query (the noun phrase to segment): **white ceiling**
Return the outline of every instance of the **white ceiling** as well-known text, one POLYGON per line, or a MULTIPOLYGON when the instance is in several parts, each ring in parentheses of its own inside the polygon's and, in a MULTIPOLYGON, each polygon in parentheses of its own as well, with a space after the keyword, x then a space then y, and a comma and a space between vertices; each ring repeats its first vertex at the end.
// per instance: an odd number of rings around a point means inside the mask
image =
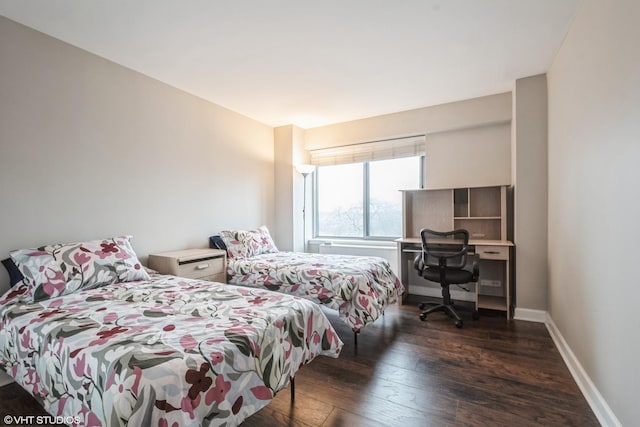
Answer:
POLYGON ((181 0, 0 0, 0 14, 69 43, 272 126, 292 124, 307 128, 503 92, 511 90, 515 79, 546 72, 562 42, 581 0, 181 0))

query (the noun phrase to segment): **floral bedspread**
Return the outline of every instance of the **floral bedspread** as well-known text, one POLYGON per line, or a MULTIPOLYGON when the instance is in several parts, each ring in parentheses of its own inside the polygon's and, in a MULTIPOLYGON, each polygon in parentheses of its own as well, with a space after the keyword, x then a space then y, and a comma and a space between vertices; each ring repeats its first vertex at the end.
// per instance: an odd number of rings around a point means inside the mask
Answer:
POLYGON ((97 426, 102 425, 160 426, 236 425, 269 403, 276 393, 285 387, 299 368, 319 355, 338 357, 343 344, 318 306, 303 299, 266 291, 154 274, 150 280, 115 284, 89 290, 85 290, 35 303, 23 303, 17 298, 20 288, 8 291, 0 301, 0 366, 40 402, 50 414, 74 420, 73 425, 97 426))
POLYGON ((322 303, 339 312, 339 317, 355 331, 373 322, 384 313, 384 309, 390 304, 394 304, 405 289, 384 258, 325 254, 286 252, 278 252, 259 255, 247 258, 228 259, 228 267, 229 283, 246 286, 260 287, 308 299, 317 303, 322 303))

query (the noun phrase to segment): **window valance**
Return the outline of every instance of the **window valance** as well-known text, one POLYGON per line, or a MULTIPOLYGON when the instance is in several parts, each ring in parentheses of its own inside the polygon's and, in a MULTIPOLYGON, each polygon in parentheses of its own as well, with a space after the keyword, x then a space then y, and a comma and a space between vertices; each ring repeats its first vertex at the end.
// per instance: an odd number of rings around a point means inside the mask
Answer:
POLYGON ((360 143, 352 144, 336 147, 312 150, 310 150, 310 155, 311 163, 317 166, 321 166, 363 162, 367 161, 384 160, 406 157, 425 155, 425 135, 414 136, 360 143))

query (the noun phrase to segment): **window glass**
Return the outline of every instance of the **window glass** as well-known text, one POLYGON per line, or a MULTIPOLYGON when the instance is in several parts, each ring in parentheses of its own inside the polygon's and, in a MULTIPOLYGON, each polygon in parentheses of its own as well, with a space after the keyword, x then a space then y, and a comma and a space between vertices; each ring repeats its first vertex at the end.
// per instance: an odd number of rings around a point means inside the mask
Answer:
POLYGON ((363 202, 363 189, 364 185, 363 174, 363 163, 319 167, 317 174, 317 213, 318 235, 325 236, 362 237, 364 233, 363 202))
POLYGON ((316 211, 317 237, 351 237, 364 238, 368 237, 395 238, 402 236, 402 194, 399 190, 421 188, 420 181, 424 156, 411 157, 349 164, 318 167, 316 177, 316 211))
POLYGON ((403 158, 369 162, 369 169, 369 235, 379 237, 400 237, 402 233, 402 193, 398 190, 405 189, 415 189, 420 188, 420 167, 421 157, 409 157, 403 158))

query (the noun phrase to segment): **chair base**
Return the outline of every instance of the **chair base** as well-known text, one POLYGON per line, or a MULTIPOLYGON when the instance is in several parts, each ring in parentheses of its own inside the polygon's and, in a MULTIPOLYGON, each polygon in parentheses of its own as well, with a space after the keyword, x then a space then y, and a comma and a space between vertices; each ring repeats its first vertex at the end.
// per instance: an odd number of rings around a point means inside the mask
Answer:
MULTIPOLYGON (((443 312, 454 319, 455 326, 458 328, 462 328, 464 323, 462 318, 460 316, 455 310, 453 302, 449 301, 448 303, 436 304, 435 306, 425 309, 428 304, 434 304, 430 302, 426 302, 420 303, 418 307, 422 311, 419 316, 420 320, 425 321, 428 314, 439 311, 443 312)), ((473 311, 472 318, 475 320, 479 319, 479 315, 478 311, 474 309, 473 311)))

